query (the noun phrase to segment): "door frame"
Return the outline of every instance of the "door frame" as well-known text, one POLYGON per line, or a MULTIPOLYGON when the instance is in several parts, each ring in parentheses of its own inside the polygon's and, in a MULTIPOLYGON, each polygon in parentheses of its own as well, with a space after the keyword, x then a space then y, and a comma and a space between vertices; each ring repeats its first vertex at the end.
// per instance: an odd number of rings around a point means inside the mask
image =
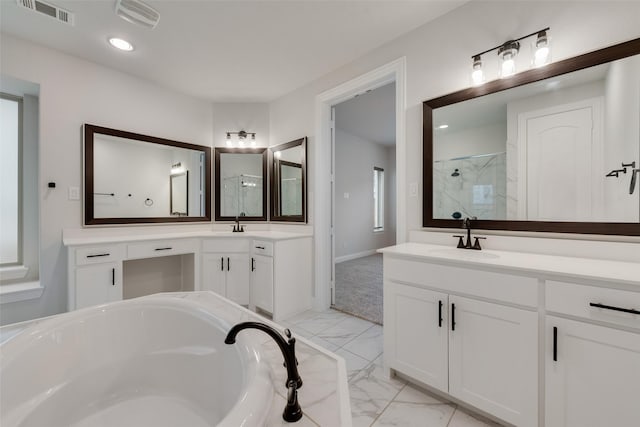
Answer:
POLYGON ((333 205, 332 187, 334 180, 332 144, 332 120, 331 111, 332 107, 359 94, 385 85, 395 81, 396 89, 396 240, 398 244, 406 241, 407 229, 406 224, 407 194, 403 191, 406 187, 406 124, 405 116, 406 106, 406 57, 402 57, 317 95, 315 103, 315 127, 316 143, 312 144, 313 156, 315 196, 313 209, 315 246, 314 261, 315 270, 314 277, 315 288, 314 297, 314 308, 321 310, 329 309, 331 302, 331 294, 333 287, 332 269, 334 260, 332 237, 333 205))

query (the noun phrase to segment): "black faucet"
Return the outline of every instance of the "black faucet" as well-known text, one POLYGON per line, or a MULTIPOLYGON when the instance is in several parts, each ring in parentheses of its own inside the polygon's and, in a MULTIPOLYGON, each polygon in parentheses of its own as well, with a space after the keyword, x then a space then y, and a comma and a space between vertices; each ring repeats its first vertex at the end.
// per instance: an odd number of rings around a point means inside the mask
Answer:
POLYGON ((295 354, 295 344, 296 340, 292 337, 289 329, 285 329, 285 333, 287 340, 275 329, 263 323, 257 322, 244 322, 234 325, 226 336, 225 344, 235 344, 236 335, 242 330, 250 328, 260 330, 272 337, 279 347, 284 357, 284 364, 287 370, 287 378, 285 386, 288 388, 287 403, 283 413, 283 419, 288 422, 295 422, 299 420, 303 414, 297 398, 297 390, 301 388, 303 383, 297 369, 297 360, 295 354))
POLYGON ((238 216, 236 216, 235 223, 236 223, 233 228, 233 232, 244 232, 244 225, 240 225, 238 216))
POLYGON ((482 250, 479 240, 482 239, 487 239, 484 237, 474 237, 475 241, 472 246, 471 239, 471 220, 477 220, 477 217, 465 217, 462 221, 462 228, 466 229, 466 242, 464 242, 464 236, 460 235, 454 235, 453 237, 459 238, 457 248, 478 250, 482 250))

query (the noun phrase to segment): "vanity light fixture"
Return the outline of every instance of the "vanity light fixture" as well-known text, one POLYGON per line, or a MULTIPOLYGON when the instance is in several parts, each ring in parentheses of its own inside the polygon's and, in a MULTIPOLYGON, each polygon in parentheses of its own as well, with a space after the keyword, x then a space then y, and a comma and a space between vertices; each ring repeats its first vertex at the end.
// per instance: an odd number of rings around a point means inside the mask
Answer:
POLYGON ((123 39, 115 37, 110 37, 112 38, 107 39, 111 46, 120 50, 125 51, 133 51, 134 49, 133 45, 129 42, 123 39))
POLYGON ((500 45, 479 53, 472 56, 472 66, 471 79, 474 86, 479 85, 485 82, 486 78, 481 56, 496 50, 500 61, 500 65, 498 75, 501 78, 508 78, 517 72, 515 58, 519 54, 521 47, 520 41, 536 35, 536 39, 531 48, 532 56, 532 67, 539 67, 550 63, 550 50, 548 32, 550 28, 548 27, 519 38, 510 40, 500 45))
POLYGON ((254 132, 247 132, 243 130, 236 132, 229 132, 231 131, 226 132, 226 145, 232 148, 233 144, 231 137, 233 135, 237 135, 238 145, 240 147, 244 147, 247 137, 251 135, 251 146, 256 148, 256 137, 255 139, 256 133, 254 132))

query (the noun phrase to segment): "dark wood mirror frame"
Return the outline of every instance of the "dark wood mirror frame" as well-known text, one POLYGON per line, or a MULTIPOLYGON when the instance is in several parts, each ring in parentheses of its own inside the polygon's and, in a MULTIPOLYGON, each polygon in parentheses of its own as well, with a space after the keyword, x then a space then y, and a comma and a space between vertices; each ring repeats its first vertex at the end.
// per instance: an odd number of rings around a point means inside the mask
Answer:
POLYGON ((106 225, 121 224, 154 223, 199 222, 206 222, 211 221, 211 149, 208 147, 124 131, 88 124, 84 124, 84 225, 106 225), (204 180, 205 185, 204 194, 205 216, 178 216, 156 217, 128 217, 94 218, 94 137, 95 133, 157 144, 182 148, 203 152, 205 160, 204 170, 205 175, 204 180))
POLYGON ((301 215, 278 215, 277 206, 278 201, 276 193, 274 189, 279 188, 280 183, 276 182, 276 178, 280 175, 273 172, 276 167, 276 163, 280 164, 285 162, 276 161, 272 154, 272 171, 270 175, 270 183, 271 187, 270 196, 270 221, 295 222, 307 223, 307 211, 306 207, 307 195, 307 184, 306 173, 307 151, 306 152, 307 136, 290 142, 271 147, 270 148, 271 153, 284 150, 298 146, 301 146, 302 152, 301 164, 288 164, 291 166, 301 167, 302 173, 302 211, 301 215))
POLYGON ((268 148, 237 148, 215 147, 214 152, 215 182, 215 221, 235 221, 235 216, 221 216, 221 202, 220 198, 222 192, 220 188, 220 155, 224 153, 243 154, 262 154, 262 171, 263 179, 262 202, 262 216, 244 216, 239 219, 243 222, 250 221, 267 221, 267 185, 268 181, 267 168, 267 158, 268 148))
MULTIPOLYGON (((462 90, 423 102, 423 227, 450 228, 461 228, 462 220, 433 218, 433 109, 457 103, 545 79, 635 55, 640 53, 640 39, 635 39, 630 41, 550 64, 544 67, 521 72, 507 79, 490 81, 480 86, 462 90)), ((584 222, 564 222, 513 220, 474 220, 473 228, 488 230, 528 231, 543 232, 640 236, 640 223, 584 222)))

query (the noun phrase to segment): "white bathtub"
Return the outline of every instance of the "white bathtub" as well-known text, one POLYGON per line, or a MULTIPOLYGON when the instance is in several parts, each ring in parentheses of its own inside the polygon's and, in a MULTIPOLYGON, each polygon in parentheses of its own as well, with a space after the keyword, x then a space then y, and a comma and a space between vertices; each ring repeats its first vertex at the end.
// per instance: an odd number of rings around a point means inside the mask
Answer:
POLYGON ((274 396, 267 364, 249 338, 239 335, 236 345, 224 345, 224 338, 230 326, 197 304, 184 299, 156 297, 123 301, 55 316, 29 327, 0 346, 0 423, 2 427, 69 426, 78 427, 119 426, 189 426, 258 426, 264 424, 274 396))

